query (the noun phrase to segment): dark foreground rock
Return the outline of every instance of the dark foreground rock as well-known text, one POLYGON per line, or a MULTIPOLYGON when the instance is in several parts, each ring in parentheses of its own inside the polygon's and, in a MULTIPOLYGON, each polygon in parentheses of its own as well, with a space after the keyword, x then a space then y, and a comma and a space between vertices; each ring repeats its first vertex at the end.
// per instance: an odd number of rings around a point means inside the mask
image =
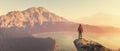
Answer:
POLYGON ((78 39, 74 40, 74 44, 78 51, 110 51, 112 50, 108 49, 102 45, 98 43, 93 41, 89 41, 82 38, 83 39, 78 39))

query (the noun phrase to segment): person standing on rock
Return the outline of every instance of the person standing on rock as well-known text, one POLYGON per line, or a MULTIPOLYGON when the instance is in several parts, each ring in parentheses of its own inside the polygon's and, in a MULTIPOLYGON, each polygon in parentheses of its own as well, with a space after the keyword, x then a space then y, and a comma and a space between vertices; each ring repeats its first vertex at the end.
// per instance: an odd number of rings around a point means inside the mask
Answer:
POLYGON ((79 36, 78 38, 81 39, 82 37, 83 28, 81 24, 80 23, 78 28, 79 36))

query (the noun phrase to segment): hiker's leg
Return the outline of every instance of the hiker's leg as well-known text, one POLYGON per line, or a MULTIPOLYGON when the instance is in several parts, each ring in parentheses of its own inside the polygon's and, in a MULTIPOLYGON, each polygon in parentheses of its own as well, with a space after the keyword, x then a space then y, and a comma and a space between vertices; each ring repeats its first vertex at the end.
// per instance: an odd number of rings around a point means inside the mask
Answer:
POLYGON ((79 37, 82 38, 82 32, 80 32, 79 37))
POLYGON ((78 32, 79 35, 78 36, 79 39, 82 38, 82 32, 78 32))
POLYGON ((80 39, 80 32, 78 32, 78 39, 80 39))
POLYGON ((82 31, 81 33, 81 39, 82 37, 82 31))

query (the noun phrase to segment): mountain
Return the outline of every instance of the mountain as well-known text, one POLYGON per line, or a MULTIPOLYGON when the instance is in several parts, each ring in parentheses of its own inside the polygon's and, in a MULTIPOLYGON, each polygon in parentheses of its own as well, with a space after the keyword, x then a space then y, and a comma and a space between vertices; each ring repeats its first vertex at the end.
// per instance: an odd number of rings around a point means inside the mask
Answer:
MULTIPOLYGON (((13 36, 28 36, 30 34, 40 33, 47 32, 77 32, 77 30, 79 23, 76 23, 69 21, 66 19, 62 17, 56 15, 56 14, 49 12, 46 8, 42 7, 31 7, 33 8, 29 8, 23 11, 12 11, 5 15, 0 16, 0 34, 2 35, 6 34, 4 35, 13 36)), ((84 28, 84 32, 86 33, 90 32, 89 33, 91 32, 91 34, 94 33, 100 34, 108 32, 112 32, 114 29, 114 32, 120 32, 120 29, 118 28, 113 27, 97 26, 82 24, 84 28)))
POLYGON ((35 25, 35 24, 39 24, 40 25, 46 22, 67 22, 67 20, 50 12, 46 10, 46 9, 42 7, 37 7, 39 8, 35 7, 33 7, 26 10, 22 11, 14 11, 10 12, 6 15, 0 16, 0 27, 3 28, 8 28, 12 27, 25 28, 27 26, 31 26, 31 27, 35 25))
POLYGON ((10 36, 11 36, 10 34, 17 34, 19 36, 24 35, 24 36, 28 34, 32 34, 36 33, 45 32, 61 31, 62 28, 62 30, 65 29, 60 27, 63 27, 65 23, 69 23, 70 22, 62 17, 56 15, 50 12, 46 9, 42 7, 31 7, 33 8, 29 8, 23 11, 13 11, 8 13, 8 14, 0 16, 0 34, 8 34, 10 36), (59 26, 56 26, 57 25, 59 26))

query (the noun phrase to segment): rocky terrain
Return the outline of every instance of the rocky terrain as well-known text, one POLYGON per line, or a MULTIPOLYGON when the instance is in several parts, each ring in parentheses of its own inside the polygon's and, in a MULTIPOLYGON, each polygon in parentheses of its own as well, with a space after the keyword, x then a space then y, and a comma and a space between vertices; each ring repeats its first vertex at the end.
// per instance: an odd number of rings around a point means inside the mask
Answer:
POLYGON ((81 39, 76 39, 74 40, 74 44, 77 50, 80 51, 112 51, 112 50, 105 47, 99 43, 94 41, 90 41, 83 38, 81 39))

